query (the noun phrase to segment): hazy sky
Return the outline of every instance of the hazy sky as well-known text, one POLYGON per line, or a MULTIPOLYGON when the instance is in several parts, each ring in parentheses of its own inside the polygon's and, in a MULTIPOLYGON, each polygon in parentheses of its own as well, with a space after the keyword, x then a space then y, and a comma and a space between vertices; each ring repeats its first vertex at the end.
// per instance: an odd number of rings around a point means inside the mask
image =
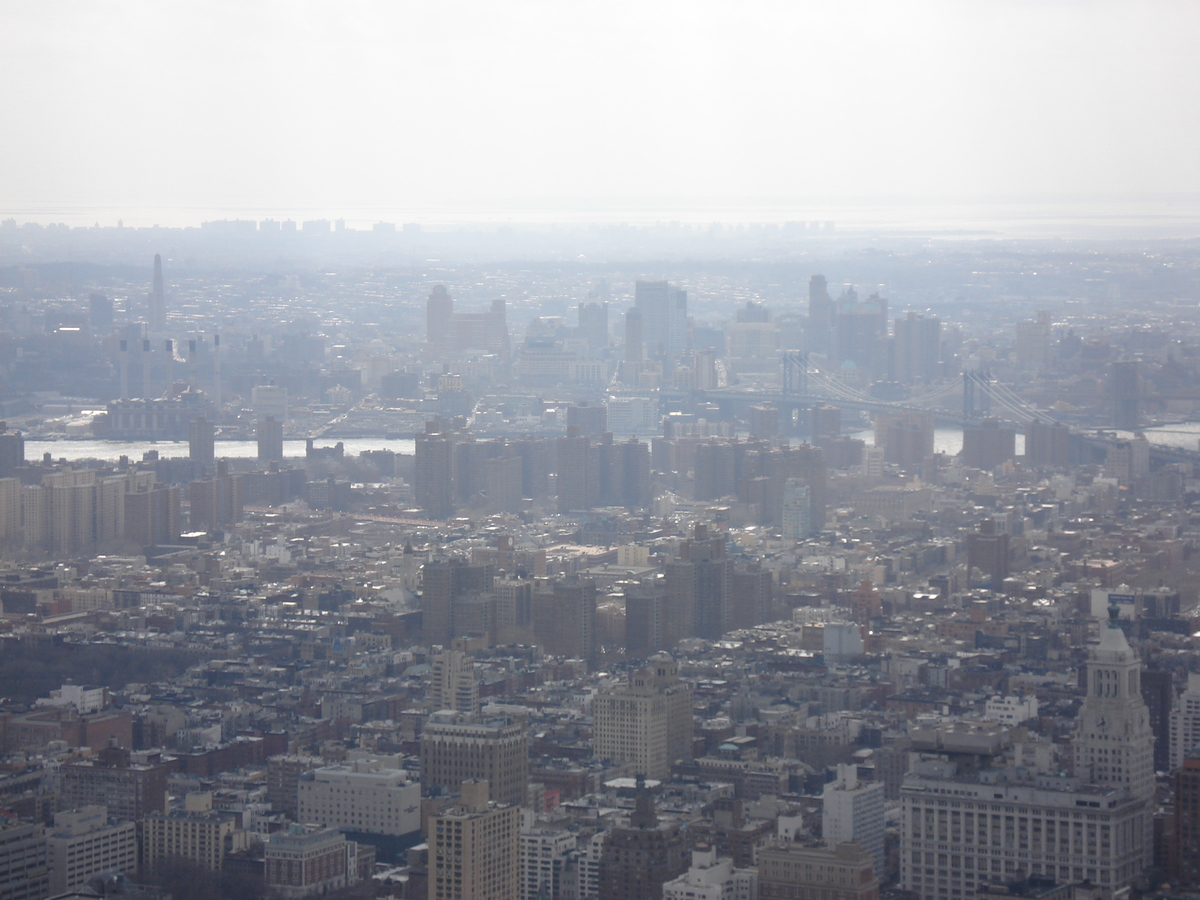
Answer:
POLYGON ((160 210, 163 222, 194 222, 221 212, 320 209, 368 220, 374 211, 767 207, 894 202, 1050 201, 1065 197, 1200 195, 1200 2, 1069 2, 1006 0, 935 2, 581 2, 213 2, 0 2, 0 216, 91 210, 106 224, 122 211, 160 210))

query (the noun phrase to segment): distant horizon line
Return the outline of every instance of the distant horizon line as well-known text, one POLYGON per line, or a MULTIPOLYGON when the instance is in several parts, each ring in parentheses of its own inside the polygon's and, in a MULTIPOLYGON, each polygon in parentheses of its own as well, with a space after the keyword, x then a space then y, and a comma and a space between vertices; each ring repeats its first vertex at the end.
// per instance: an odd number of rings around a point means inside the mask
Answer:
POLYGON ((342 206, 124 206, 11 205, 0 209, 0 222, 86 229, 102 227, 185 229, 216 223, 294 222, 298 227, 307 222, 343 223, 347 231, 371 231, 375 225, 395 226, 414 225, 436 229, 487 226, 657 226, 720 227, 800 225, 810 230, 815 223, 823 233, 829 222, 835 231, 971 231, 1043 229, 1048 226, 1200 225, 1200 195, 1180 194, 1167 197, 1148 196, 1071 197, 1012 200, 899 200, 792 203, 695 204, 691 205, 621 204, 581 206, 548 205, 510 205, 342 206))

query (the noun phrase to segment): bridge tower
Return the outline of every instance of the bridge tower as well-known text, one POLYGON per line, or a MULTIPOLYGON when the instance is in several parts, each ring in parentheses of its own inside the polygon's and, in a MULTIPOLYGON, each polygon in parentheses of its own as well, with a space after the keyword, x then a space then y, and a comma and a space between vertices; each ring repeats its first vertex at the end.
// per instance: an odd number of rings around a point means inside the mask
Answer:
POLYGON ((791 350, 783 352, 782 361, 781 393, 785 395, 806 393, 808 388, 808 354, 800 351, 791 350))
POLYGON ((990 374, 987 370, 963 371, 963 420, 969 421, 984 417, 990 412, 991 399, 990 386, 990 374))

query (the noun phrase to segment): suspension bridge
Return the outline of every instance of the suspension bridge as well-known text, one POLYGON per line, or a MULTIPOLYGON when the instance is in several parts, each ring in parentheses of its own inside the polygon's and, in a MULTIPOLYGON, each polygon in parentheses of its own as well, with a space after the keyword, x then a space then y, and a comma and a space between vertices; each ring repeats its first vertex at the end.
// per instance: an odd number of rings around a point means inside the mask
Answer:
POLYGON ((977 422, 984 417, 993 417, 1011 422, 1021 428, 1030 420, 1052 420, 1058 417, 1035 406, 1017 394, 1011 387, 995 380, 984 370, 970 371, 916 394, 899 399, 889 399, 871 394, 812 363, 806 353, 788 352, 782 356, 780 384, 765 389, 760 385, 737 386, 672 394, 664 391, 666 397, 714 403, 729 413, 745 412, 740 408, 767 402, 777 405, 785 421, 802 409, 822 405, 872 412, 930 412, 938 422, 961 426, 977 422))

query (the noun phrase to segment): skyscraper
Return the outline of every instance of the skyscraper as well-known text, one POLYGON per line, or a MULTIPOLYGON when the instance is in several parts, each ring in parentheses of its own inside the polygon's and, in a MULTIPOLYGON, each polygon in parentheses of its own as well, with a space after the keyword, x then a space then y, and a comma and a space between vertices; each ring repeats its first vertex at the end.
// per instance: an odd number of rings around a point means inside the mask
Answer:
POLYGON ((460 636, 460 631, 456 607, 465 596, 490 590, 492 583, 492 568, 486 565, 469 565, 465 559, 456 556, 448 559, 433 560, 425 564, 422 570, 422 611, 424 640, 426 644, 449 647, 454 638, 460 636))
POLYGON ((459 714, 442 714, 434 713, 426 724, 420 738, 420 769, 422 790, 439 788, 453 792, 464 780, 485 778, 492 786, 491 791, 496 801, 521 805, 525 800, 528 777, 529 732, 520 721, 505 717, 483 719, 459 714))
POLYGON ((256 433, 257 443, 257 457, 259 461, 270 462, 278 462, 283 460, 283 423, 269 415, 257 421, 256 433))
POLYGON ((940 361, 941 324, 938 318, 927 318, 910 310, 906 316, 895 320, 893 337, 894 341, 895 379, 904 384, 911 384, 918 380, 928 383, 937 378, 940 361))
POLYGON ((809 296, 807 328, 807 350, 827 354, 831 345, 835 313, 835 306, 829 293, 825 275, 813 275, 810 279, 808 292, 809 296))
POLYGON ((568 426, 567 434, 556 439, 557 463, 557 481, 558 511, 565 512, 590 509, 595 505, 599 496, 598 454, 585 435, 581 434, 578 426, 568 426))
POLYGON ((156 333, 165 332, 166 324, 166 315, 164 285, 161 256, 155 253, 154 260, 154 269, 152 289, 149 299, 149 307, 148 314, 150 331, 156 333))
POLYGON ((885 788, 882 781, 872 782, 859 782, 856 765, 838 764, 836 779, 824 786, 822 809, 822 840, 831 848, 845 842, 854 842, 870 855, 876 874, 885 874, 884 829, 885 788))
POLYGON ((685 837, 678 824, 659 822, 644 776, 637 776, 637 793, 634 810, 627 826, 614 828, 605 839, 600 862, 599 879, 599 900, 645 900, 662 896, 663 885, 687 870, 689 855, 685 837))
POLYGON ((417 434, 415 442, 414 477, 414 492, 417 503, 427 516, 437 519, 445 519, 454 512, 453 491, 453 446, 449 435, 443 433, 441 424, 436 421, 428 421, 424 432, 417 434))
POLYGON ((460 783, 460 803, 432 817, 429 824, 429 865, 428 900, 519 900, 520 809, 515 805, 490 801, 488 780, 471 778, 460 783))
POLYGON ((534 591, 532 598, 533 621, 536 638, 548 654, 592 661, 596 654, 596 586, 594 581, 571 576, 534 591))
POLYGON ((730 630, 731 614, 729 590, 733 561, 726 556, 725 537, 720 535, 709 536, 707 526, 697 523, 693 538, 681 542, 677 559, 667 562, 665 581, 668 599, 668 646, 685 637, 696 636, 715 640, 730 630))
POLYGON ((189 424, 189 457, 198 467, 211 467, 215 459, 215 432, 213 424, 203 417, 192 420, 189 424))
POLYGON ((446 650, 434 656, 432 664, 430 700, 433 710, 451 710, 464 713, 475 714, 479 713, 479 689, 472 658, 460 650, 446 650))
POLYGON ((644 357, 644 342, 643 313, 635 307, 626 311, 625 326, 624 359, 628 367, 635 368, 640 367, 644 357))
POLYGON ((809 536, 812 530, 810 516, 811 501, 808 487, 801 479, 789 478, 784 484, 782 515, 782 536, 784 540, 803 540, 809 536))
POLYGON ((444 285, 435 285, 427 300, 426 308, 427 344, 432 348, 440 349, 445 347, 449 338, 450 326, 454 311, 453 299, 448 293, 444 285))
POLYGON ((1066 468, 1071 463, 1071 435, 1069 426, 1060 423, 1031 420, 1025 425, 1025 453, 1027 464, 1034 467, 1057 468, 1066 468))
POLYGON ((645 666, 634 671, 627 684, 601 693, 594 699, 593 714, 595 725, 594 747, 596 756, 602 759, 625 760, 630 762, 635 772, 657 780, 668 777, 674 760, 691 761, 693 728, 692 709, 693 691, 690 684, 679 680, 677 662, 667 654, 659 654, 650 658, 645 666))
POLYGON ((672 364, 687 347, 687 292, 670 285, 667 281, 651 282, 638 280, 635 286, 635 307, 641 312, 643 333, 647 356, 672 364))

